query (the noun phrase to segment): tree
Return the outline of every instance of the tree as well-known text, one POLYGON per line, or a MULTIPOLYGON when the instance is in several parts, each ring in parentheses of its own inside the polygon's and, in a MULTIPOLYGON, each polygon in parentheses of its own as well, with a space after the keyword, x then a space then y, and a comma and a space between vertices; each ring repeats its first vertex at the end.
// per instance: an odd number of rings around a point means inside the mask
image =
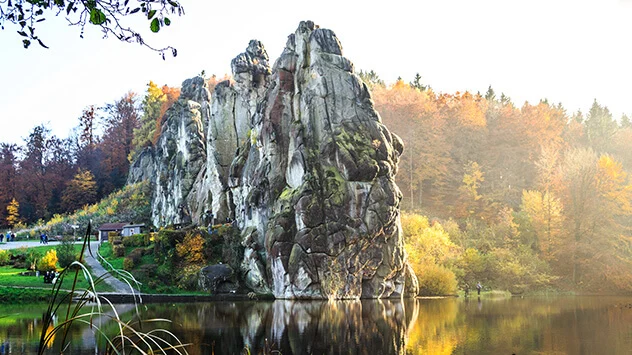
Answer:
POLYGON ((11 200, 11 201, 7 207, 7 212, 6 223, 10 226, 8 227, 13 228, 15 226, 19 223, 20 223, 19 211, 19 204, 16 200, 15 198, 11 200))
POLYGON ((18 174, 18 164, 17 160, 18 146, 14 144, 1 143, 0 146, 0 221, 5 221, 7 216, 6 213, 6 208, 13 198, 17 196, 18 174))
POLYGON ((59 264, 61 268, 65 268, 73 262, 77 260, 77 253, 75 250, 73 241, 71 237, 64 237, 59 245, 55 248, 57 255, 59 264))
POLYGON ((97 192, 96 182, 94 181, 94 177, 90 171, 78 169, 79 170, 72 180, 68 182, 66 189, 64 191, 62 198, 62 202, 65 210, 70 212, 80 208, 85 205, 96 202, 97 192))
MULTIPOLYGON (((95 132, 97 127, 97 114, 101 110, 92 105, 84 109, 83 113, 79 118, 79 125, 75 130, 76 132, 74 157, 75 155, 75 167, 92 173, 97 184, 97 191, 102 191, 101 187, 107 179, 104 175, 102 166, 103 154, 102 146, 100 138, 95 132)), ((72 179, 73 173, 68 180, 72 179)), ((98 194, 97 197, 103 197, 98 194)))
POLYGON ((68 138, 63 140, 54 136, 48 139, 45 161, 45 177, 46 183, 51 192, 50 198, 47 205, 47 213, 44 218, 48 218, 55 214, 65 212, 62 208, 62 193, 66 186, 67 181, 71 179, 75 170, 74 162, 72 159, 71 146, 71 142, 68 138))
POLYGON ((132 150, 133 144, 134 130, 138 128, 139 122, 139 118, 138 109, 136 105, 136 93, 129 92, 114 103, 106 105, 104 109, 107 115, 104 120, 105 131, 100 146, 103 153, 102 168, 105 178, 103 182, 101 194, 105 195, 121 187, 125 184, 130 164, 128 158, 132 150))
POLYGON ((613 118, 608 108, 599 104, 595 99, 588 113, 585 123, 586 131, 590 146, 597 152, 608 152, 611 145, 611 140, 619 128, 617 123, 613 118))
POLYGON ((48 202, 53 194, 47 178, 46 159, 48 155, 48 142, 50 138, 50 129, 43 125, 39 125, 34 128, 25 140, 24 157, 20 162, 19 167, 20 174, 19 179, 20 183, 19 196, 21 216, 28 222, 34 222, 48 215, 48 202))
POLYGON ((374 87, 372 95, 377 109, 386 125, 404 141, 405 147, 403 155, 399 165, 399 172, 396 176, 398 185, 402 188, 403 196, 402 207, 411 210, 430 206, 435 202, 443 200, 440 191, 446 176, 446 167, 450 149, 446 145, 444 128, 445 122, 438 113, 434 93, 429 89, 422 92, 400 81, 388 88, 379 86, 374 87))
POLYGON ((62 15, 71 26, 79 27, 82 39, 86 25, 98 26, 106 37, 111 35, 121 41, 138 43, 158 52, 164 57, 165 52, 170 51, 174 57, 177 53, 176 49, 170 46, 159 49, 152 47, 145 42, 140 33, 124 24, 124 18, 133 15, 146 17, 149 22, 149 29, 156 34, 163 26, 169 26, 171 22, 167 15, 174 14, 179 16, 183 14, 184 10, 179 0, 133 0, 131 4, 129 0, 123 2, 102 0, 75 1, 69 0, 10 0, 0 2, 0 29, 5 30, 5 24, 10 24, 20 28, 17 32, 22 38, 23 47, 28 49, 32 42, 37 41, 43 48, 48 48, 39 36, 37 29, 39 23, 51 17, 62 15))
POLYGON ((549 192, 543 193, 537 190, 529 191, 524 190, 523 195, 521 209, 525 212, 535 233, 537 240, 537 248, 546 261, 551 262, 557 261, 561 246, 563 242, 562 235, 562 230, 563 218, 561 201, 549 192))
POLYGON ((487 215, 488 205, 488 201, 480 193, 481 184, 485 181, 484 173, 478 163, 470 161, 464 168, 464 172, 462 181, 462 185, 458 189, 459 193, 459 197, 455 206, 455 216, 458 218, 469 218, 467 217, 483 218, 490 217, 487 215))
POLYGON ((419 73, 416 73, 416 74, 413 80, 409 85, 410 86, 421 91, 428 89, 428 86, 421 83, 421 78, 422 78, 419 73))
POLYGON ((570 261, 572 280, 576 286, 595 291, 611 291, 614 286, 620 291, 632 291, 632 275, 628 272, 632 267, 632 246, 629 227, 632 216, 632 185, 620 162, 608 155, 599 156, 591 150, 584 149, 567 151, 562 167, 563 180, 560 189, 565 212, 566 222, 565 229, 568 233, 569 240, 566 260, 570 261))
POLYGON ((81 148, 86 147, 90 149, 93 149, 97 141, 94 133, 96 124, 96 109, 94 105, 92 105, 86 108, 85 108, 82 114, 79 118, 80 123, 79 126, 80 131, 79 136, 79 142, 81 148))
POLYGON ((623 128, 632 128, 632 122, 629 117, 625 114, 623 114, 620 120, 620 127, 623 128))
POLYGON ((368 72, 360 70, 357 74, 368 87, 372 90, 376 87, 385 87, 385 84, 383 80, 379 77, 377 73, 372 70, 368 71, 368 72))
POLYGON ((598 195, 595 188, 595 180, 597 165, 597 155, 590 149, 575 149, 566 153, 561 169, 562 181, 559 194, 562 198, 565 212, 565 228, 569 236, 570 243, 565 251, 565 256, 569 262, 573 282, 576 286, 581 279, 582 271, 581 265, 588 257, 588 252, 582 247, 596 235, 594 228, 598 222, 595 207, 598 202, 598 195))
POLYGON ((152 141, 157 128, 156 123, 161 113, 162 104, 167 101, 166 94, 152 80, 146 85, 148 86, 146 94, 141 105, 141 109, 143 113, 140 119, 139 128, 134 130, 134 136, 132 141, 133 147, 129 157, 130 162, 133 161, 143 148, 152 145, 152 141))
POLYGON ((488 89, 485 95, 485 99, 488 101, 494 101, 496 100, 496 96, 494 91, 491 85, 489 85, 488 89))

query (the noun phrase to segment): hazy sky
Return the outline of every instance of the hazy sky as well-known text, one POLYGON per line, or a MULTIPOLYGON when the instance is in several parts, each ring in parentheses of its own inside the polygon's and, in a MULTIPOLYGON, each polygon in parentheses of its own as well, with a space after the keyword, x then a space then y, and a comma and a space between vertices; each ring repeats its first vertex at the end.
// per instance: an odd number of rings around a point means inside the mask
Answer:
MULTIPOLYGON (((632 1, 624 0, 523 0, 517 1, 497 0, 443 0, 335 1, 325 0, 309 2, 283 1, 263 1, 181 0, 186 12, 184 17, 172 18, 172 25, 157 34, 147 34, 145 39, 156 46, 173 44, 180 54, 164 61, 155 53, 136 44, 119 43, 114 38, 102 40, 100 32, 89 29, 81 40, 77 28, 67 26, 64 18, 48 18, 37 31, 50 49, 44 49, 35 44, 28 50, 22 48, 21 39, 9 25, 0 35, 0 142, 21 143, 35 125, 47 124, 58 137, 66 138, 86 106, 112 102, 130 90, 143 93, 150 79, 160 85, 179 86, 182 81, 201 72, 222 76, 230 71, 230 60, 244 50, 251 38, 263 41, 273 63, 281 52, 289 34, 293 32, 301 20, 312 20, 321 27, 333 29, 343 46, 343 54, 355 64, 356 69, 375 70, 388 84, 400 76, 409 82, 418 71, 435 91, 450 93, 457 91, 485 92, 490 83, 498 95, 504 91, 519 107, 526 101, 535 103, 544 97, 555 103, 561 102, 569 112, 588 110, 594 98, 611 109, 617 119, 623 113, 632 114, 632 1)), ((139 26, 148 27, 148 22, 142 21, 139 26)))

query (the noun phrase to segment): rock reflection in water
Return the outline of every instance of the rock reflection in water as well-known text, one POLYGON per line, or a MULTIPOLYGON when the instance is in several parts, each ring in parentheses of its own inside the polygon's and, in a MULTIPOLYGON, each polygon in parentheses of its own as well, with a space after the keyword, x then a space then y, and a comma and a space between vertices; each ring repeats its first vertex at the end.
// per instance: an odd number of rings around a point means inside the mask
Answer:
POLYGON ((164 317, 166 311, 177 326, 174 330, 183 342, 194 344, 188 349, 190 354, 237 354, 246 346, 252 354, 262 353, 266 342, 271 349, 278 350, 284 355, 295 354, 404 354, 408 330, 416 320, 419 305, 413 300, 363 300, 361 301, 294 301, 217 303, 167 306, 149 306, 149 313, 157 312, 164 317), (195 307, 197 312, 184 308, 195 307))

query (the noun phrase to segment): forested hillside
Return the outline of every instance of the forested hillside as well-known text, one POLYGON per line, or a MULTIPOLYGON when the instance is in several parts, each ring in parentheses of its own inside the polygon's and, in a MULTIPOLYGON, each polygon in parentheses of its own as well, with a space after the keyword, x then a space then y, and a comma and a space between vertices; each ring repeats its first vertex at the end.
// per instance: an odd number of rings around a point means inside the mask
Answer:
POLYGON ((408 216, 417 222, 416 230, 408 229, 408 239, 428 261, 415 260, 419 274, 438 273, 437 266, 455 273, 462 287, 480 281, 491 286, 521 290, 554 285, 566 289, 605 292, 632 291, 632 246, 631 242, 632 188, 628 173, 632 168, 632 124, 627 116, 615 119, 606 107, 594 101, 588 112, 567 113, 562 105, 544 101, 517 106, 505 95, 496 96, 491 86, 485 94, 459 93, 451 94, 437 93, 419 83, 419 77, 409 85, 400 80, 386 87, 373 72, 362 75, 372 88, 375 105, 385 124, 402 138, 406 144, 396 180, 403 194, 402 210, 427 216, 420 219, 408 216), (420 242, 425 237, 430 241, 420 242))

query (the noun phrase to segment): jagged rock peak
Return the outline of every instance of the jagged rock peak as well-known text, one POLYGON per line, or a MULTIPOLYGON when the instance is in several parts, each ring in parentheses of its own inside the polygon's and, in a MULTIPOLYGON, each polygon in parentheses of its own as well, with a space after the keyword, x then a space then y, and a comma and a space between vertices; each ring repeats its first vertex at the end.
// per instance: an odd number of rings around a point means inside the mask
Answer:
POLYGON ((244 77, 250 78, 252 83, 257 84, 261 82, 263 78, 271 74, 271 69, 269 63, 269 57, 262 43, 257 40, 251 40, 245 52, 240 54, 231 61, 231 68, 236 81, 238 82, 242 82, 244 77))
POLYGON ((181 91, 179 99, 190 100, 200 103, 208 101, 210 96, 208 91, 206 82, 202 76, 198 76, 185 80, 182 84, 181 91))

